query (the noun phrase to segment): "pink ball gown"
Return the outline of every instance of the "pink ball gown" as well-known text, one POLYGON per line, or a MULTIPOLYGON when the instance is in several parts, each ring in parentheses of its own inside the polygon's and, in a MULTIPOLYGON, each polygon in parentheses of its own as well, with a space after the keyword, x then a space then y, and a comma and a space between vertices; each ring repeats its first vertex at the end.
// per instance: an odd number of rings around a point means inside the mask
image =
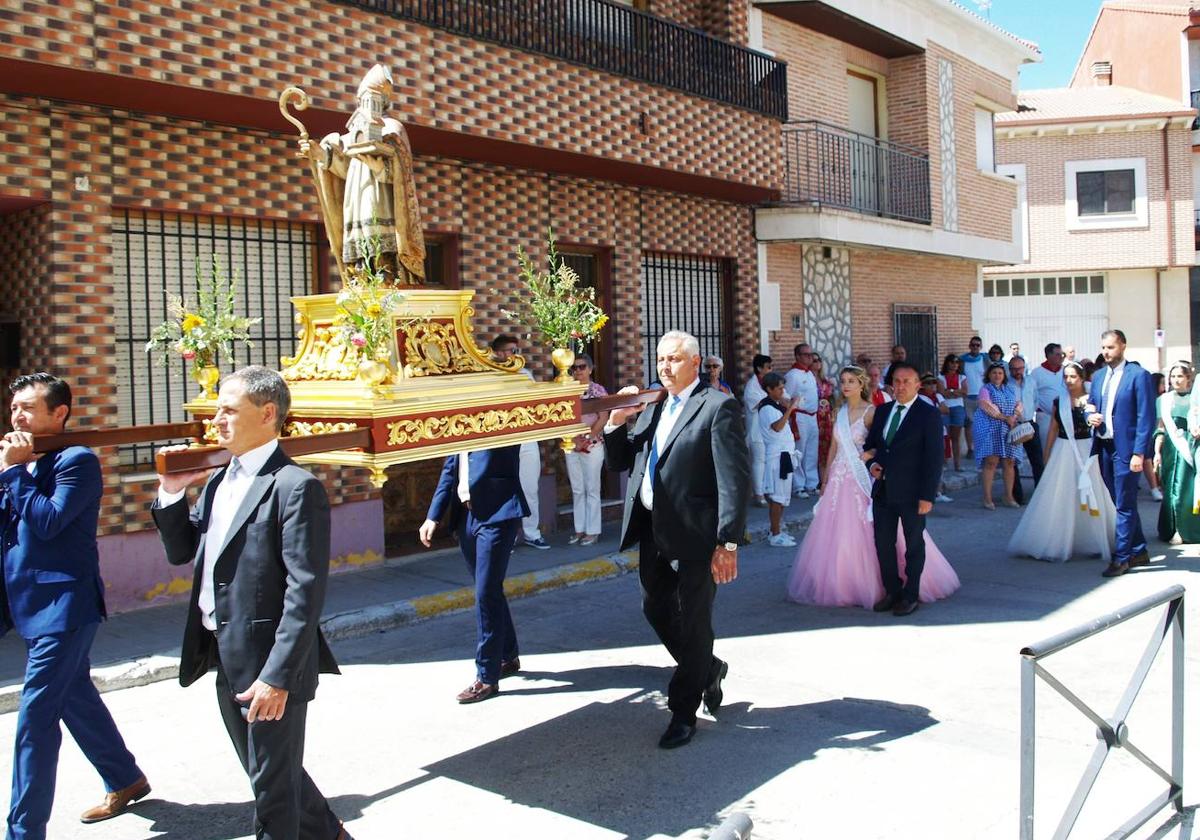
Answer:
MULTIPOLYGON (((800 547, 788 581, 787 594, 791 601, 828 606, 857 606, 869 608, 885 596, 875 548, 872 523, 868 517, 871 501, 864 487, 869 480, 849 459, 854 458, 861 464, 860 456, 868 431, 861 417, 851 426, 844 406, 838 413, 835 430, 838 446, 837 458, 830 469, 825 491, 815 511, 814 518, 800 547)), ((926 548, 926 562, 921 578, 920 601, 929 602, 947 597, 959 588, 960 582, 953 568, 926 531, 924 536, 926 548)), ((899 531, 897 539, 900 576, 904 579, 904 537, 899 531)))

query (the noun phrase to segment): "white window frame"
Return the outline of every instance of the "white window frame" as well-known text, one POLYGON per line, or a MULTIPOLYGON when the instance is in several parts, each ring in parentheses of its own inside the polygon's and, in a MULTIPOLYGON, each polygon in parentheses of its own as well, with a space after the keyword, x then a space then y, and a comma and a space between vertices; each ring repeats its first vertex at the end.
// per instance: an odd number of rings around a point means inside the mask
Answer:
POLYGON ((979 171, 995 174, 997 172, 996 165, 996 153, 994 111, 977 102, 974 107, 973 115, 975 128, 975 152, 976 166, 979 171), (988 130, 986 134, 980 130, 981 126, 980 114, 987 114, 988 130))
POLYGON ((1112 159, 1068 161, 1064 164, 1065 194, 1064 206, 1066 227, 1068 231, 1149 228, 1146 168, 1146 158, 1112 159), (1079 216, 1076 183, 1076 177, 1078 173, 1120 170, 1132 169, 1134 173, 1134 199, 1132 212, 1079 216))

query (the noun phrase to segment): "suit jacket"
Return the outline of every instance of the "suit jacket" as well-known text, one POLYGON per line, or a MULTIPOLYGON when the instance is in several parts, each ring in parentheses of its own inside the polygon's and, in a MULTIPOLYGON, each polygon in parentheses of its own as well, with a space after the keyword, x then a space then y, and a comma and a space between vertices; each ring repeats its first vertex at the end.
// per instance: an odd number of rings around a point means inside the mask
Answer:
POLYGON ((36 463, 32 476, 25 465, 14 466, 0 474, 0 551, 7 602, 0 611, 0 635, 14 627, 23 638, 66 632, 100 620, 106 616, 96 537, 102 482, 98 459, 88 448, 70 447, 44 454, 36 463))
MULTIPOLYGON (((922 500, 932 503, 936 498, 943 468, 944 453, 941 417, 937 409, 918 397, 907 410, 910 414, 903 419, 890 446, 885 441, 887 425, 897 404, 893 401, 876 408, 872 424, 863 451, 874 450, 876 455, 868 462, 868 468, 876 462, 883 467, 888 501, 902 506, 915 505, 922 500)), ((877 498, 883 488, 877 481, 872 490, 873 498, 877 498)))
MULTIPOLYGON (((519 445, 468 453, 468 484, 472 511, 479 526, 497 524, 503 521, 527 517, 531 513, 520 484, 519 471, 519 445)), ((426 518, 438 522, 448 509, 450 513, 449 527, 453 530, 457 528, 465 509, 458 496, 459 464, 460 454, 446 457, 426 518)))
MULTIPOLYGON (((750 462, 741 410, 735 398, 711 388, 697 388, 684 404, 668 439, 659 451, 653 486, 654 499, 651 524, 657 543, 675 559, 708 561, 718 544, 743 541, 750 484, 750 462)), ((639 540, 639 530, 631 527, 633 512, 641 506, 640 491, 658 422, 670 397, 641 413, 632 429, 624 425, 605 434, 605 455, 608 468, 614 471, 630 470, 622 528, 621 550, 628 548, 639 540)))
POLYGON ((293 701, 309 701, 315 694, 319 673, 339 673, 319 626, 329 569, 330 539, 329 503, 322 483, 276 448, 255 478, 230 524, 225 544, 214 564, 216 643, 202 624, 197 602, 201 586, 206 535, 214 494, 226 474, 224 468, 213 475, 205 485, 195 506, 189 510, 186 498, 163 508, 155 502, 152 509, 170 564, 195 563, 195 572, 181 655, 179 682, 185 687, 205 675, 218 656, 235 694, 244 691, 257 679, 288 691, 293 701))
MULTIPOLYGON (((1153 455, 1153 433, 1157 424, 1156 401, 1151 375, 1136 362, 1127 362, 1125 368, 1112 399, 1114 426, 1113 443, 1118 456, 1128 463, 1133 454, 1153 455)), ((1105 365, 1093 374, 1090 396, 1092 403, 1103 420, 1106 414, 1104 395, 1104 384, 1112 369, 1105 365)), ((1093 441, 1093 453, 1098 452, 1099 436, 1106 428, 1102 422, 1093 441)))

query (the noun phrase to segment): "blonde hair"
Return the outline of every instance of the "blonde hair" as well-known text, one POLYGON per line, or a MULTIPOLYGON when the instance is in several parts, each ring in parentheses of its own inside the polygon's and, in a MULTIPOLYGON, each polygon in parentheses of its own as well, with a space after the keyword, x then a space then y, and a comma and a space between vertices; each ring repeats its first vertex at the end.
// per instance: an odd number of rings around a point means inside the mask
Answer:
POLYGON ((851 365, 843 367, 839 372, 838 380, 839 386, 838 394, 840 395, 840 386, 842 376, 849 374, 855 378, 859 383, 860 387, 860 396, 866 402, 870 402, 871 398, 869 387, 869 378, 866 372, 863 368, 851 365))

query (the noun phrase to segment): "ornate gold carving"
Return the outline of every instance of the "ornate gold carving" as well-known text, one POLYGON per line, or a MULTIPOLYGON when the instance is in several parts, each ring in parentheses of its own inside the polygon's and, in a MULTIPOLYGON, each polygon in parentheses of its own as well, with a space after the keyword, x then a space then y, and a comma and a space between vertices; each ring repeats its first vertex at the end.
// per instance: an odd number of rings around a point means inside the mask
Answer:
POLYGON ((404 323, 401 327, 405 340, 405 362, 404 373, 406 377, 416 377, 435 374, 474 372, 485 370, 485 366, 474 359, 466 352, 452 323, 425 318, 404 323))
POLYGON ((556 402, 481 411, 473 414, 460 413, 447 416, 400 420, 388 424, 388 446, 400 446, 423 441, 431 441, 443 438, 456 438, 565 422, 575 419, 575 403, 571 399, 556 402))
POLYGON ((281 359, 289 365, 280 373, 286 381, 326 381, 330 380, 347 381, 356 378, 358 356, 356 351, 349 345, 345 331, 326 324, 315 324, 305 319, 305 331, 310 338, 305 341, 298 357, 281 359))
POLYGON ((194 445, 215 445, 218 443, 217 432, 213 419, 203 419, 202 422, 205 430, 201 438, 201 442, 194 445))
POLYGON ((483 351, 475 344, 473 331, 467 323, 474 314, 474 309, 468 303, 464 303, 455 320, 455 324, 462 338, 463 346, 469 356, 484 369, 488 368, 513 373, 520 371, 525 365, 525 359, 517 353, 503 362, 498 362, 487 352, 483 351))
POLYGON ((283 437, 299 437, 355 430, 359 427, 354 422, 335 422, 317 421, 313 422, 291 421, 284 426, 283 437))

